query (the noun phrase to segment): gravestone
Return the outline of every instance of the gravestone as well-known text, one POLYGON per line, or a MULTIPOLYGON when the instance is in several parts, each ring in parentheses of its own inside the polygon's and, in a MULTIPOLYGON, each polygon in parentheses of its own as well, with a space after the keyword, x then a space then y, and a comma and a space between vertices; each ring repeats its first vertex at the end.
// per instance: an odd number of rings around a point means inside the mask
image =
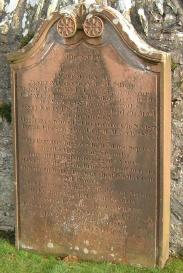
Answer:
POLYGON ((51 20, 43 22, 31 43, 17 52, 9 55, 12 73, 15 162, 17 218, 16 225, 16 244, 18 248, 29 249, 61 256, 73 255, 86 260, 119 262, 147 266, 163 266, 168 257, 169 229, 169 175, 170 153, 170 62, 168 54, 154 49, 141 40, 132 26, 121 14, 107 6, 79 4, 65 8, 59 13, 54 13, 51 20))

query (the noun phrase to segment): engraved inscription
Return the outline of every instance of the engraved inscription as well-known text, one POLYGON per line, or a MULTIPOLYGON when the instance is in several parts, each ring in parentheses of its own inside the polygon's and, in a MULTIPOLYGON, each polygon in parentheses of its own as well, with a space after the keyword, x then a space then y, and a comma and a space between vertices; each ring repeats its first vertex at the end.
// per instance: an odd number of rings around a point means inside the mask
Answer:
MULTIPOLYGON (((157 168, 157 75, 152 72, 145 72, 125 64, 115 50, 107 46, 94 48, 81 44, 71 49, 64 49, 64 57, 55 61, 53 68, 49 72, 45 69, 52 59, 51 53, 47 57, 44 63, 18 74, 18 99, 19 103, 18 114, 20 191, 21 229, 21 240, 27 244, 31 244, 37 249, 49 251, 47 245, 50 241, 56 246, 52 251, 91 258, 95 255, 97 260, 126 261, 133 252, 142 257, 150 256, 156 240, 155 236, 157 168)), ((54 52, 60 57, 59 45, 54 52)), ((90 35, 97 34, 86 28, 90 35)))

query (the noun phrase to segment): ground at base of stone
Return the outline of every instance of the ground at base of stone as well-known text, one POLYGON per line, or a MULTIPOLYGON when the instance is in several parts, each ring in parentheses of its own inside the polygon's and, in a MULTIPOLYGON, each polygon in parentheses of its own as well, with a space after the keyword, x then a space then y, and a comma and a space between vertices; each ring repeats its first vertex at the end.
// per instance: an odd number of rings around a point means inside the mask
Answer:
POLYGON ((68 259, 61 260, 52 256, 46 256, 40 255, 30 252, 21 250, 17 251, 14 246, 14 233, 12 232, 5 233, 0 231, 0 273, 183 273, 183 258, 170 258, 163 270, 162 269, 154 268, 156 269, 139 268, 126 265, 118 265, 110 263, 79 262, 76 258, 72 260, 68 259))

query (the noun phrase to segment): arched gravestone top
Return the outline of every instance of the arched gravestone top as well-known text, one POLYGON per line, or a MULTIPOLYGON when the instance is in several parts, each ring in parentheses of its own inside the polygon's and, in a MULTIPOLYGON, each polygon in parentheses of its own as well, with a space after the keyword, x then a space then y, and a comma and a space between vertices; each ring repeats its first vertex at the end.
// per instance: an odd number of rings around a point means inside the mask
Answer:
MULTIPOLYGON (((90 8, 92 14, 95 14, 102 18, 105 18, 112 25, 114 29, 121 37, 124 43, 133 51, 138 55, 145 59, 154 61, 155 62, 162 62, 170 59, 170 55, 168 53, 158 50, 154 48, 149 45, 143 40, 141 38, 135 30, 132 24, 130 24, 126 18, 122 16, 120 12, 108 6, 93 5, 93 11, 89 5, 84 4, 88 9, 90 8)), ((68 15, 75 16, 74 11, 78 5, 73 5, 62 9, 60 12, 54 12, 50 20, 42 20, 39 28, 33 39, 23 48, 13 53, 10 53, 8 56, 9 61, 13 63, 19 62, 23 62, 25 58, 30 56, 35 52, 40 49, 40 46, 43 45, 50 30, 54 25, 60 18, 63 13, 68 15)))
POLYGON ((8 56, 11 63, 13 100, 16 194, 17 209, 16 242, 18 248, 30 249, 62 256, 73 255, 82 259, 100 261, 104 260, 148 266, 163 266, 168 257, 169 231, 169 183, 170 153, 170 58, 168 54, 154 49, 142 41, 132 26, 120 13, 108 6, 104 6, 79 4, 67 7, 59 13, 54 13, 51 20, 43 22, 31 43, 19 51, 8 56))

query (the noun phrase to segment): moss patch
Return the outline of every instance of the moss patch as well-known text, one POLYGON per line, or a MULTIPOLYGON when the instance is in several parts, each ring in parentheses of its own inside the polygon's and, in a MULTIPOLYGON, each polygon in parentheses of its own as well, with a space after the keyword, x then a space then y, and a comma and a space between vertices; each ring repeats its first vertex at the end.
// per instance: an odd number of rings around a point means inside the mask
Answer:
POLYGON ((12 118, 11 117, 11 103, 4 103, 0 104, 0 116, 4 121, 4 119, 9 123, 11 123, 12 118))
POLYGON ((30 34, 29 32, 26 36, 22 36, 22 38, 20 40, 20 48, 22 48, 28 44, 34 36, 34 34, 32 31, 30 34))
POLYGON ((179 65, 179 64, 172 61, 171 64, 171 69, 173 73, 175 70, 179 65))

